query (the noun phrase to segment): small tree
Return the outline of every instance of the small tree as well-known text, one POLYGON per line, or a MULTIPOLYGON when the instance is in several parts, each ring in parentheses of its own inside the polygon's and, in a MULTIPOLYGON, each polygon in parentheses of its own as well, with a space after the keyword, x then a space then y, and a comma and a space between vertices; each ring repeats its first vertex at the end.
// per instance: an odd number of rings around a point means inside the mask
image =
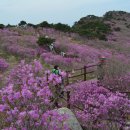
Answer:
POLYGON ((9 23, 6 27, 8 28, 13 27, 15 27, 15 25, 11 25, 9 23))
POLYGON ((28 22, 27 26, 30 27, 36 28, 36 25, 29 23, 28 22))
POLYGON ((42 23, 38 24, 38 26, 43 27, 51 27, 51 23, 50 25, 47 21, 43 21, 42 23))
POLYGON ((38 41, 37 42, 39 46, 45 46, 49 45, 54 42, 55 42, 55 39, 50 38, 46 38, 45 36, 43 37, 39 37, 38 41))
POLYGON ((21 22, 17 25, 22 26, 23 26, 27 24, 26 21, 19 21, 21 22))
POLYGON ((54 28, 57 30, 65 32, 70 32, 71 31, 71 27, 69 25, 60 23, 58 23, 54 25, 54 28))
POLYGON ((5 26, 2 24, 0 24, 0 29, 3 29, 5 26))

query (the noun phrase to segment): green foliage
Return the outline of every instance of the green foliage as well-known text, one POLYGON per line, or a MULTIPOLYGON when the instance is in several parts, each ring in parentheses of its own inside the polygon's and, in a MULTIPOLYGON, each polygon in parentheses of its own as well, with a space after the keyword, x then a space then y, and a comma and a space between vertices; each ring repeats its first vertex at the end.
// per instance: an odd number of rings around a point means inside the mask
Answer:
POLYGON ((47 21, 44 21, 42 22, 36 26, 40 27, 52 27, 53 25, 48 23, 47 21))
POLYGON ((57 30, 65 32, 71 32, 71 27, 69 25, 60 23, 58 23, 54 25, 54 28, 57 30))
POLYGON ((94 15, 88 15, 87 17, 91 20, 96 20, 100 18, 94 15))
POLYGON ((8 28, 13 27, 15 27, 15 25, 11 25, 9 23, 6 27, 8 28))
POLYGON ((74 26, 78 25, 82 25, 92 21, 100 21, 101 19, 101 18, 94 15, 89 15, 87 16, 82 18, 77 22, 75 22, 74 26))
POLYGON ((40 27, 44 27, 53 28, 60 31, 66 32, 70 32, 71 31, 71 27, 69 25, 60 23, 54 24, 50 24, 46 21, 44 21, 36 26, 40 27))
POLYGON ((101 40, 108 40, 106 38, 106 34, 110 32, 110 30, 111 30, 109 25, 106 24, 101 21, 92 21, 85 23, 80 25, 80 24, 75 25, 77 26, 73 26, 73 28, 75 31, 76 32, 80 34, 81 36, 85 36, 89 38, 99 38, 101 40))
POLYGON ((119 11, 117 12, 121 15, 127 14, 127 12, 123 11, 119 11))
POLYGON ((54 42, 55 42, 55 39, 43 37, 39 37, 38 41, 37 42, 39 46, 45 46, 49 45, 54 42))
POLYGON ((113 17, 113 12, 111 11, 107 12, 106 13, 104 16, 104 20, 111 20, 113 17))
POLYGON ((114 19, 117 20, 121 20, 126 21, 126 19, 124 18, 122 18, 122 16, 127 14, 127 12, 121 11, 109 11, 108 13, 107 11, 103 18, 105 20, 110 20, 114 19))
POLYGON ((0 29, 4 29, 5 26, 2 24, 0 24, 0 29))
POLYGON ((28 22, 27 26, 30 27, 36 28, 36 25, 29 23, 28 22))
POLYGON ((23 26, 27 24, 26 21, 19 21, 21 22, 17 25, 22 26, 23 26))

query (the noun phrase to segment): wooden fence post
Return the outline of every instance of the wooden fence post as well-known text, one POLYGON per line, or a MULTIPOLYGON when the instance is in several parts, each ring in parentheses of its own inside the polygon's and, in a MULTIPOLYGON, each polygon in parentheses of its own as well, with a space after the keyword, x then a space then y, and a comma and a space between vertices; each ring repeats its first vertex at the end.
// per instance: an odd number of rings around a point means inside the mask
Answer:
POLYGON ((70 108, 70 91, 67 91, 67 108, 71 109, 70 108))
POLYGON ((47 73, 46 78, 47 82, 49 79, 49 74, 47 73))
POLYGON ((101 86, 101 82, 103 79, 103 71, 102 67, 104 67, 102 65, 104 64, 100 63, 99 64, 97 67, 97 71, 98 71, 97 77, 98 81, 97 82, 98 86, 101 86))
POLYGON ((103 58, 100 58, 100 61, 97 67, 98 67, 97 70, 98 68, 97 72, 98 70, 98 76, 97 74, 98 78, 97 76, 98 82, 99 87, 101 85, 104 78, 105 72, 104 67, 106 58, 105 60, 104 56, 103 58))
MULTIPOLYGON (((70 91, 67 91, 67 108, 71 109, 70 108, 70 91)), ((66 74, 67 81, 67 85, 69 85, 69 73, 67 72, 66 71, 67 75, 66 74)))
POLYGON ((84 81, 88 80, 87 79, 86 74, 87 73, 86 70, 86 66, 84 66, 84 81))

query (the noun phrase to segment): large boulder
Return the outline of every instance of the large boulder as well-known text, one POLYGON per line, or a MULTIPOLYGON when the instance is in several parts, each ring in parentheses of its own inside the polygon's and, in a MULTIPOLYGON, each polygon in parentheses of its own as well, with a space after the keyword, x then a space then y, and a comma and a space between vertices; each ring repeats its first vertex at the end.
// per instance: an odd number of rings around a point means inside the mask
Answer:
POLYGON ((123 129, 125 130, 130 130, 130 122, 127 123, 128 126, 123 129))
POLYGON ((66 125, 67 123, 68 125, 71 130, 83 130, 80 125, 80 124, 74 114, 70 109, 64 107, 57 110, 60 114, 65 114, 69 115, 69 118, 65 121, 66 125))

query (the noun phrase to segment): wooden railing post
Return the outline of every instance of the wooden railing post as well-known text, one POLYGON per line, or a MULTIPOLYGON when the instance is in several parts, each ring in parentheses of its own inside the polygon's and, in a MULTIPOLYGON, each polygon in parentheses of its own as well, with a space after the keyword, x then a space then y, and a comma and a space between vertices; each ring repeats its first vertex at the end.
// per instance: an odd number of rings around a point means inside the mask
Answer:
POLYGON ((47 72, 46 77, 47 82, 49 79, 49 74, 47 72))
POLYGON ((101 86, 101 82, 103 79, 103 71, 102 66, 103 68, 102 63, 99 63, 97 67, 97 77, 98 81, 97 82, 98 86, 101 86))
POLYGON ((97 67, 98 74, 97 75, 98 83, 99 87, 101 85, 105 75, 104 64, 105 66, 105 60, 106 60, 103 56, 103 59, 101 56, 99 63, 97 67))
POLYGON ((71 109, 70 108, 70 91, 67 91, 67 108, 71 109))
MULTIPOLYGON (((70 91, 67 91, 67 108, 71 109, 70 108, 70 91)), ((66 72, 67 84, 68 86, 69 84, 69 74, 70 73, 66 72)))
POLYGON ((86 75, 87 71, 86 70, 86 66, 84 66, 84 81, 88 80, 87 79, 86 75))

